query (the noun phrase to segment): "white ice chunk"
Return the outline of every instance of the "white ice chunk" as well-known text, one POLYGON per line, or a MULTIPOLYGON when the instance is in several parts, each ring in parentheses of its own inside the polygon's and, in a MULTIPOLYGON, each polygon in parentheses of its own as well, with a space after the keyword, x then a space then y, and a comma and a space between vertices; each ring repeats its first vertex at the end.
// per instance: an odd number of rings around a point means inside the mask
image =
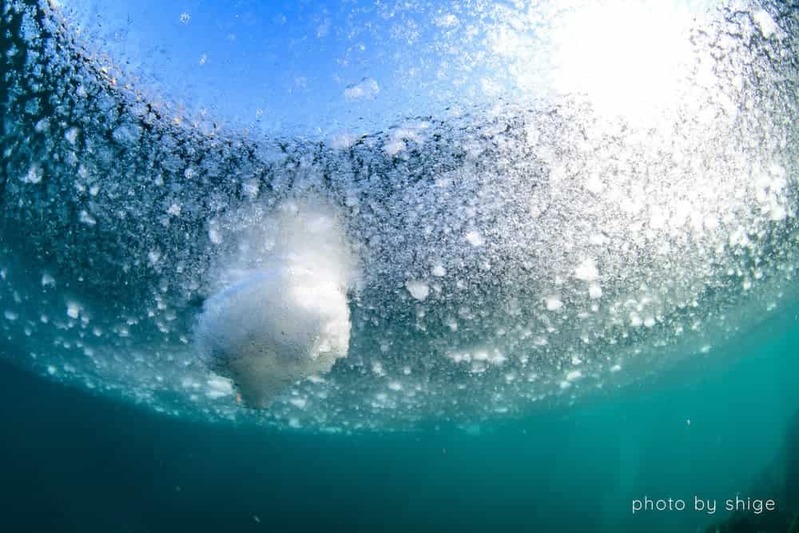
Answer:
POLYGON ((599 276, 599 272, 593 259, 587 258, 575 268, 574 276, 578 279, 587 282, 593 282, 597 280, 599 276))
POLYGON ((67 315, 71 318, 76 319, 80 316, 81 308, 80 304, 74 301, 67 301, 67 315))
POLYGON ((378 82, 372 78, 367 77, 358 82, 358 83, 347 86, 344 92, 344 96, 347 100, 351 101, 369 99, 374 99, 379 94, 380 90, 378 82))
POLYGON ((206 392, 206 396, 211 399, 215 399, 227 396, 232 396, 234 392, 232 380, 230 380, 214 374, 211 378, 206 381, 209 390, 206 392))
POLYGON ((561 300, 558 297, 553 296, 545 298, 545 305, 547 310, 552 311, 556 311, 562 308, 563 304, 561 300))
POLYGON ((466 241, 473 247, 478 247, 484 245, 484 238, 479 232, 475 230, 470 230, 472 231, 467 232, 465 236, 466 241))
POLYGON ((568 372, 566 376, 566 380, 570 382, 582 378, 583 376, 582 372, 579 370, 573 370, 568 372))
MULTIPOLYGON (((352 280, 352 263, 342 229, 331 212, 323 206, 309 201, 301 205, 292 203, 281 206, 267 226, 276 227, 271 259, 262 259, 263 269, 249 273, 206 300, 196 331, 196 339, 202 353, 220 367, 234 381, 246 404, 252 407, 268 408, 275 396, 296 382, 313 375, 329 372, 336 360, 346 356, 349 348, 350 320, 347 292, 352 280)), ((221 275, 224 281, 240 271, 233 265, 221 275)), ((253 236, 259 243, 263 236, 253 236)))
POLYGON ((601 287, 598 283, 592 283, 589 287, 589 295, 591 299, 597 299, 601 298, 603 293, 601 287))
POLYGON ((430 292, 430 288, 429 284, 425 281, 421 280, 410 280, 405 283, 406 288, 413 298, 419 301, 424 301, 428 297, 430 292))
POLYGON ((43 178, 43 171, 39 165, 34 164, 30 167, 28 171, 21 179, 22 182, 30 184, 37 184, 41 182, 43 178))
POLYGON ((776 23, 769 13, 763 9, 760 9, 754 13, 752 17, 764 39, 770 39, 779 29, 776 23))
POLYGON ((304 409, 305 408, 307 404, 307 400, 304 398, 298 397, 294 397, 289 400, 290 404, 300 409, 304 409))
POLYGON ((95 218, 85 210, 82 210, 79 214, 79 220, 80 222, 89 226, 94 226, 97 222, 95 218))

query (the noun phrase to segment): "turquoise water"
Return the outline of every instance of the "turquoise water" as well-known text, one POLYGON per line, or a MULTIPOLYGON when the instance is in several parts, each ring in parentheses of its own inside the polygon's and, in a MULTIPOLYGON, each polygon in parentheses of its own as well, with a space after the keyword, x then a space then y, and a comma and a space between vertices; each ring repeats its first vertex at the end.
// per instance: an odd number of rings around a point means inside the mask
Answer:
POLYGON ((736 348, 685 364, 661 380, 568 408, 544 409, 520 420, 498 421, 462 430, 444 424, 410 433, 336 436, 293 434, 225 424, 188 423, 159 416, 140 409, 41 381, 14 368, 3 366, 1 393, 4 531, 310 531, 324 529, 355 531, 691 531, 725 517, 721 509, 712 517, 691 510, 676 512, 631 514, 631 500, 644 497, 684 499, 773 498, 787 507, 777 486, 757 487, 763 472, 784 469, 783 447, 787 420, 799 407, 799 389, 795 385, 799 341, 795 315, 790 313, 759 328, 736 348))

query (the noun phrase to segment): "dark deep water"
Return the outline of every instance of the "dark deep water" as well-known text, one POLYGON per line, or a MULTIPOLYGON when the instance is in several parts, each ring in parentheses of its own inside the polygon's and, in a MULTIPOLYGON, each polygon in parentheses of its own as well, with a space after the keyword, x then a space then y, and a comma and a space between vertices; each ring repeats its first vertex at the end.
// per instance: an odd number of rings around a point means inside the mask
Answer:
POLYGON ((3 477, 1 531, 561 531, 691 531, 724 518, 723 501, 736 496, 778 500, 779 509, 789 506, 774 484, 757 485, 764 472, 784 473, 785 425, 799 405, 796 375, 799 340, 794 309, 760 327, 735 348, 686 364, 657 380, 572 406, 543 409, 524 420, 504 421, 469 428, 431 427, 416 433, 341 435, 315 435, 170 419, 139 408, 49 383, 5 363, 0 374, 0 471, 3 477), (645 497, 685 499, 687 510, 631 514, 632 500, 645 497), (693 510, 694 497, 719 500, 714 517, 693 510))

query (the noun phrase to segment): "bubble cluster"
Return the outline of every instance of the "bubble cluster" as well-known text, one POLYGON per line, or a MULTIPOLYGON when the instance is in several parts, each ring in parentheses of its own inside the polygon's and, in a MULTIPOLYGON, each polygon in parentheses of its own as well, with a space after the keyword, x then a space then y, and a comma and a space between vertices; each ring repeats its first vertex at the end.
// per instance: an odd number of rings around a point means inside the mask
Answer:
MULTIPOLYGON (((502 4, 483 20, 480 33, 492 32, 485 61, 500 57, 517 84, 530 79, 520 65, 531 48, 557 63, 531 62, 549 88, 538 97, 453 108, 440 115, 399 119, 379 133, 342 135, 330 143, 223 129, 210 120, 187 117, 173 102, 149 100, 115 64, 79 38, 56 8, 34 2, 8 2, 3 6, 0 104, 3 110, 3 157, 0 268, 0 332, 12 358, 53 379, 136 402, 168 414, 337 431, 407 427, 432 418, 464 422, 523 413, 544 400, 569 402, 592 391, 612 389, 691 354, 706 353, 796 295, 799 153, 799 12, 787 5, 730 0, 695 17, 675 14, 676 30, 650 37, 674 44, 678 57, 669 61, 668 102, 652 100, 642 80, 593 83, 594 69, 574 78, 585 61, 577 49, 558 46, 569 24, 587 31, 590 19, 578 14, 547 33, 548 14, 502 4), (266 411, 249 410, 238 404, 235 377, 216 372, 202 352, 197 323, 209 298, 270 265, 279 255, 330 264, 329 255, 312 253, 346 242, 347 309, 351 327, 346 357, 337 357, 332 368, 289 383, 266 411), (330 205, 345 237, 340 243, 280 240, 280 211, 311 197, 330 205)), ((617 9, 613 24, 626 19, 627 30, 602 46, 611 51, 642 37, 639 26, 653 13, 617 9)), ((450 37, 469 35, 466 13, 441 11, 427 22, 450 37)), ((344 91, 350 101, 379 98, 385 85, 367 77, 344 91)), ((656 48, 649 55, 622 57, 629 69, 660 57, 656 48)), ((403 24, 396 31, 412 44, 425 27, 403 24)), ((267 314, 274 302, 249 298, 248 310, 267 314)), ((615 79, 628 75, 624 64, 609 71, 615 79)), ((309 218, 302 223, 325 224, 325 218, 309 218)))

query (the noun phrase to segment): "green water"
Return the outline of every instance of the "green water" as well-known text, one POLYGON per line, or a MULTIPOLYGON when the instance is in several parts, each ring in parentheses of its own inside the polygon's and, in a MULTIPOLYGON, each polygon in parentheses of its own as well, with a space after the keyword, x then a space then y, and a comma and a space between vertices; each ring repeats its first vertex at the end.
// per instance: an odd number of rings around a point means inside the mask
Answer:
POLYGON ((756 488, 764 470, 781 471, 785 425, 799 406, 799 388, 795 387, 799 338, 794 310, 761 326, 734 346, 682 364, 667 375, 569 407, 543 408, 521 420, 504 420, 463 428, 433 425, 416 433, 335 435, 317 435, 175 420, 42 381, 12 367, 4 367, 0 377, 2 435, 3 509, 0 524, 2 531, 390 531, 691 531, 724 518, 723 501, 729 497, 776 498, 780 507, 788 505, 775 487, 756 488), (631 513, 633 499, 684 499, 687 510, 631 513), (692 510, 695 497, 717 500, 718 510, 714 516, 692 510))

